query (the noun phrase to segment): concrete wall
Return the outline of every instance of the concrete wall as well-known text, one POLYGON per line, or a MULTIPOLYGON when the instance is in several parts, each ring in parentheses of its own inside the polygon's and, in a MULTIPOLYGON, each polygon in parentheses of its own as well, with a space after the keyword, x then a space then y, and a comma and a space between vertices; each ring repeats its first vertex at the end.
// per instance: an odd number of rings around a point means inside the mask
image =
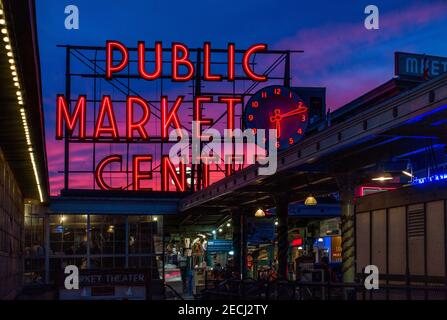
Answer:
POLYGON ((22 286, 23 270, 23 256, 22 258, 23 246, 24 214, 24 206, 22 194, 0 148, 0 299, 14 299, 20 291, 22 286))

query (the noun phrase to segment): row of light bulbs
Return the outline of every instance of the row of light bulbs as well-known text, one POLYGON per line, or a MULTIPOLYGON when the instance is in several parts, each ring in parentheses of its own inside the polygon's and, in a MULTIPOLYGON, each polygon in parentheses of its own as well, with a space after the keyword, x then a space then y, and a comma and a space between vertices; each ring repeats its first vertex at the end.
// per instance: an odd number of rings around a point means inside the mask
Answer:
POLYGON ((40 179, 39 178, 34 151, 32 145, 29 129, 23 98, 18 72, 12 48, 12 46, 7 27, 6 19, 3 8, 3 5, 0 0, 0 30, 3 41, 5 44, 5 48, 7 52, 8 61, 10 65, 10 67, 13 83, 17 90, 16 94, 17 96, 17 102, 20 107, 20 112, 24 129, 28 150, 30 157, 38 189, 40 200, 42 202, 44 201, 43 196, 40 179))

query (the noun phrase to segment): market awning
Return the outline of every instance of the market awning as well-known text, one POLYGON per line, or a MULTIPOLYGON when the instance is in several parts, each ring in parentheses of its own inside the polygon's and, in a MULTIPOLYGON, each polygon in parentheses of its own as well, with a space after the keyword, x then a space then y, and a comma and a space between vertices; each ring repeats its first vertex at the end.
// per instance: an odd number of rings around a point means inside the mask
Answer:
POLYGON ((24 197, 30 199, 46 201, 48 196, 48 180, 44 128, 44 122, 41 91, 40 66, 37 39, 37 32, 35 20, 35 10, 33 1, 17 1, 3 0, 3 11, 5 23, 2 27, 7 29, 8 41, 2 40, 0 47, 0 146, 7 161, 12 170, 24 197), (24 125, 23 114, 25 114, 27 126, 29 130, 30 142, 26 140, 26 129, 24 125), (18 90, 23 98, 23 106, 18 103, 18 90), (14 82, 19 82, 20 88, 16 86, 14 82), (32 157, 34 157, 34 169, 32 157), (11 69, 13 64, 15 69, 11 69), (18 81, 13 80, 17 77, 18 81))
POLYGON ((385 159, 391 159, 435 145, 444 146, 446 142, 443 134, 447 129, 447 73, 434 79, 421 84, 414 88, 372 106, 357 113, 353 111, 350 118, 327 128, 306 138, 300 143, 278 154, 278 168, 276 174, 269 176, 258 176, 256 164, 246 168, 213 184, 207 188, 182 199, 179 206, 180 212, 222 212, 243 207, 260 206, 267 208, 276 206, 272 194, 279 191, 288 192, 292 195, 291 201, 302 201, 310 192, 315 196, 333 193, 339 190, 336 180, 336 176, 351 172, 358 173, 358 178, 362 177, 362 171, 385 159))

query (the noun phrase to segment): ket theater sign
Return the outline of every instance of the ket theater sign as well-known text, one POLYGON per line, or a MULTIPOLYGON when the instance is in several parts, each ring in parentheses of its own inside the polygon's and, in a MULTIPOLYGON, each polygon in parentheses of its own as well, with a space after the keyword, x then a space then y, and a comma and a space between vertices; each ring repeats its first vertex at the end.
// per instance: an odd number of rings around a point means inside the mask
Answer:
MULTIPOLYGON (((87 113, 93 111, 88 109, 87 96, 81 94, 71 106, 64 95, 58 94, 56 105, 56 140, 68 139, 72 141, 86 141, 97 142, 103 140, 121 143, 148 141, 155 138, 170 142, 172 130, 182 139, 184 125, 180 120, 179 113, 188 111, 182 106, 185 96, 178 96, 174 99, 164 96, 160 97, 160 128, 161 137, 151 137, 148 133, 147 127, 152 112, 150 104, 141 96, 131 95, 126 96, 126 110, 125 129, 119 130, 112 99, 109 95, 103 95, 100 100, 99 110, 94 121, 92 132, 87 132, 87 113)), ((190 58, 190 51, 186 45, 179 43, 173 43, 170 48, 171 54, 170 61, 162 62, 164 49, 161 42, 155 43, 150 59, 146 57, 147 50, 144 42, 139 42, 137 47, 138 61, 137 73, 139 78, 149 81, 157 80, 168 73, 174 82, 184 82, 192 80, 195 75, 195 65, 190 58), (168 70, 163 70, 168 64, 165 62, 169 62, 168 70)), ((243 61, 235 61, 236 49, 233 43, 228 44, 226 52, 226 74, 213 73, 211 69, 211 44, 207 42, 203 44, 202 76, 204 81, 235 81, 235 64, 241 64, 245 76, 253 81, 264 82, 268 80, 267 76, 254 72, 249 61, 256 53, 267 51, 267 44, 252 44, 241 56, 243 61)), ((105 51, 106 55, 105 70, 106 79, 111 80, 126 68, 130 68, 129 48, 117 41, 107 41, 105 51)), ((179 191, 185 191, 187 184, 185 163, 179 163, 177 169, 170 156, 161 154, 161 191, 168 191, 174 186, 179 191)), ((272 124, 276 124, 276 133, 280 135, 281 113, 289 117, 300 114, 300 123, 307 123, 307 109, 297 97, 285 89, 273 88, 258 95, 260 99, 267 99, 267 92, 274 96, 288 95, 284 97, 297 104, 295 112, 281 110, 279 105, 265 118, 272 117, 272 124)), ((141 186, 143 182, 152 179, 152 172, 141 169, 153 161, 152 154, 137 154, 132 156, 132 190, 149 190, 141 186)), ((204 139, 202 126, 213 126, 213 119, 202 117, 202 105, 213 101, 213 97, 196 95, 193 102, 192 128, 193 138, 204 139)), ((95 173, 96 184, 103 190, 122 189, 124 187, 113 187, 107 184, 103 178, 103 172, 112 163, 123 163, 122 155, 112 154, 102 159, 96 166, 95 173)), ((226 105, 227 115, 227 130, 235 130, 235 106, 244 102, 240 96, 218 96, 218 102, 226 105)), ((209 171, 206 161, 201 162, 204 178, 204 187, 208 184, 209 171)), ((295 131, 290 137, 283 134, 283 140, 291 144, 296 142, 298 138, 295 131)), ((251 107, 256 108, 263 101, 253 101, 251 107)), ((255 122, 255 111, 247 120, 255 122)), ((265 128, 256 128, 248 126, 251 130, 262 129, 275 129, 275 127, 265 128)), ((303 135, 303 125, 299 130, 299 135, 303 135)), ((275 143, 276 148, 280 147, 279 143, 275 143)))

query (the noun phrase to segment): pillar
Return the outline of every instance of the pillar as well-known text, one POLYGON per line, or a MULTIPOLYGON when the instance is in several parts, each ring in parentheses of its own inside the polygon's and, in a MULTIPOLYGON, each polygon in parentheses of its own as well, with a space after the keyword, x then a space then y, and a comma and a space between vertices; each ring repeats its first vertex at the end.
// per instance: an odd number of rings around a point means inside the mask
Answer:
POLYGON ((87 214, 87 244, 86 248, 87 260, 87 269, 91 270, 91 219, 91 215, 89 214, 87 214))
POLYGON ((289 193, 283 192, 275 195, 276 209, 276 214, 278 218, 277 235, 278 257, 278 276, 283 279, 288 279, 288 251, 289 247, 288 238, 288 213, 289 197, 289 193))
POLYGON ((246 275, 247 253, 247 230, 246 223, 247 219, 246 214, 240 209, 232 211, 233 237, 234 264, 234 270, 239 274, 241 279, 244 279, 246 275))
POLYGON ((355 207, 355 185, 353 177, 351 175, 337 176, 337 183, 339 187, 341 210, 341 221, 342 243, 342 263, 343 281, 346 283, 352 283, 355 279, 355 229, 354 225, 355 207))
POLYGON ((50 216, 47 212, 45 215, 44 221, 45 225, 45 234, 44 232, 45 240, 45 284, 49 284, 50 280, 50 249, 51 251, 50 244, 50 216))

